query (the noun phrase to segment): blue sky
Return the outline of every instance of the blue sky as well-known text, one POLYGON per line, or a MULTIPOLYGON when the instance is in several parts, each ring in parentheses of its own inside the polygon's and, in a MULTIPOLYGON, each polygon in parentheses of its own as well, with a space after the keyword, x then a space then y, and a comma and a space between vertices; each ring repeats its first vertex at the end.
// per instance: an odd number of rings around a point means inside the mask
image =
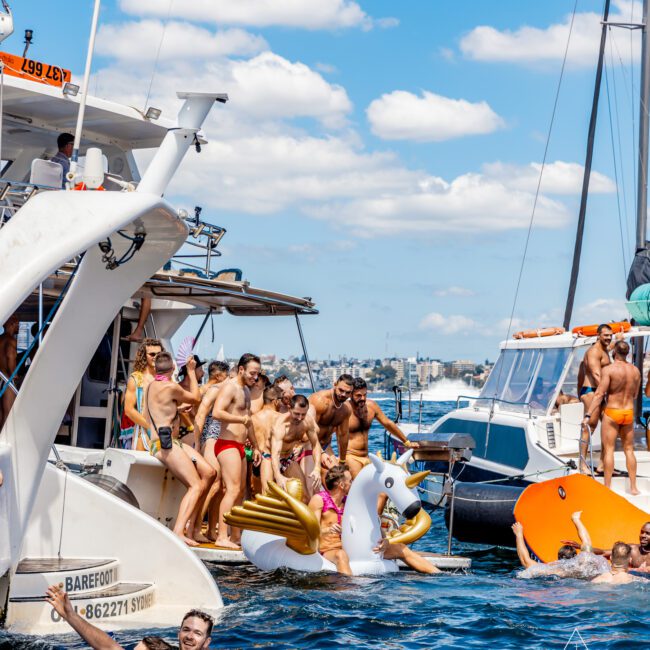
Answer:
MULTIPOLYGON (((189 154, 167 197, 178 206, 203 205, 203 217, 228 229, 222 245, 224 267, 240 267, 252 285, 315 299, 321 315, 303 319, 308 346, 312 357, 416 355, 444 358, 495 359, 498 341, 506 335, 573 6, 568 0, 538 3, 507 1, 409 2, 317 0, 271 3, 260 0, 107 0, 103 3, 91 92, 143 108, 151 82, 149 101, 171 119, 177 110, 176 90, 229 92, 229 104, 215 107, 204 129, 210 143, 201 155, 189 154), (152 79, 157 48, 161 53, 152 79)), ((601 2, 579 1, 519 296, 513 327, 561 325, 569 277, 600 28, 601 2)), ((607 50, 609 88, 618 168, 615 174, 605 91, 601 105, 581 275, 573 324, 623 318, 626 267, 633 249, 635 194, 633 116, 638 110, 638 34, 618 30, 607 50), (616 179, 618 175, 622 222, 618 217, 616 179)), ((82 73, 93 3, 76 3, 68 9, 49 0, 25 0, 14 5, 16 34, 4 44, 8 52, 22 53, 22 31, 28 26, 36 31, 31 56, 82 73)), ((205 341, 201 348, 208 355, 223 342, 228 357, 250 350, 285 355, 300 353, 294 322, 289 319, 239 319, 215 318, 215 342, 205 341)), ((612 16, 626 20, 641 16, 639 3, 612 2, 612 16)))

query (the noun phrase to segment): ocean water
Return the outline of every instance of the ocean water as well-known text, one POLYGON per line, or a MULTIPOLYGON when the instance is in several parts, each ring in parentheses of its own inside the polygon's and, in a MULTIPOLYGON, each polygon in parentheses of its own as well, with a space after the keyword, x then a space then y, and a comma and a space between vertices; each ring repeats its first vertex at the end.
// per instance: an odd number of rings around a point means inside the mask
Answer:
MULTIPOLYGON (((264 573, 252 567, 211 567, 227 606, 216 624, 211 648, 257 648, 298 649, 345 648, 363 649, 488 648, 495 650, 520 648, 541 649, 551 648, 628 649, 650 648, 650 629, 647 622, 650 597, 650 580, 614 588, 576 580, 518 580, 519 565, 514 551, 455 543, 453 552, 473 557, 473 569, 467 574, 423 576, 408 571, 383 577, 345 577, 328 574, 303 574, 287 571, 264 573)), ((21 637, 0 633, 0 649, 33 650, 87 647, 76 637, 21 637)), ((432 529, 414 548, 442 552, 446 545, 446 529, 440 513, 434 515, 432 529)), ((424 402, 423 423, 432 422, 455 406, 451 403, 424 402)), ((116 633, 116 641, 131 649, 149 630, 116 633)), ((381 428, 371 431, 371 451, 384 448, 381 428)), ((383 395, 379 403, 389 416, 394 412, 392 400, 383 395)), ((154 632, 174 642, 176 628, 154 632)), ((413 418, 417 420, 417 408, 414 404, 413 418)))

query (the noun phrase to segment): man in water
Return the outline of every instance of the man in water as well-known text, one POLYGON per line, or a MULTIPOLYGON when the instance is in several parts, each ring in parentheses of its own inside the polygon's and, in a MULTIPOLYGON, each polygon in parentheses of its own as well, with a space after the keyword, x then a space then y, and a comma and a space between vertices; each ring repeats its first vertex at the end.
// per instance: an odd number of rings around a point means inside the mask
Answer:
MULTIPOLYGON (((93 650, 125 650, 105 632, 90 623, 79 615, 72 605, 67 593, 57 585, 53 585, 47 588, 46 600, 53 608, 93 650)), ((209 648, 214 621, 212 617, 199 610, 190 610, 183 618, 178 635, 179 650, 205 650, 209 648)), ((159 637, 146 636, 135 646, 134 650, 172 650, 172 646, 159 637)))
POLYGON ((273 479, 273 469, 271 459, 271 439, 273 426, 280 415, 278 411, 281 403, 282 394, 279 388, 270 385, 264 390, 263 397, 263 408, 252 416, 252 424, 256 440, 262 456, 260 467, 261 493, 265 493, 268 481, 273 479))
MULTIPOLYGON (((650 571, 650 521, 642 525, 639 535, 639 544, 627 544, 631 547, 630 564, 630 568, 639 569, 645 571, 650 571)), ((608 549, 592 548, 594 554, 602 555, 607 558, 611 557, 612 549, 608 549)), ((566 543, 573 546, 574 548, 578 546, 576 542, 568 541, 566 543)))
POLYGON ((607 394, 607 404, 602 417, 601 438, 604 473, 604 485, 611 488, 611 481, 614 468, 614 451, 617 436, 621 437, 630 484, 629 494, 640 495, 636 482, 637 465, 634 450, 634 400, 639 391, 641 380, 640 371, 626 360, 630 350, 629 344, 624 341, 617 341, 614 347, 614 362, 602 368, 598 386, 590 406, 586 411, 583 422, 588 423, 596 412, 600 412, 600 405, 607 394))
POLYGON ((636 581, 638 578, 629 574, 631 551, 630 545, 620 541, 613 545, 611 553, 611 567, 609 571, 598 576, 592 579, 592 583, 619 584, 624 584, 636 581))
POLYGON ((320 469, 321 449, 318 439, 318 429, 313 418, 309 414, 309 402, 305 396, 298 394, 293 397, 291 403, 291 410, 287 413, 278 415, 274 422, 271 437, 271 463, 275 480, 282 489, 286 489, 286 478, 297 478, 301 480, 306 497, 310 498, 320 485, 321 481, 320 469), (314 463, 310 474, 306 477, 300 465, 303 437, 306 437, 312 450, 314 463))
POLYGON ((291 399, 296 395, 295 389, 292 383, 286 375, 280 375, 273 381, 273 386, 281 390, 282 396, 282 401, 279 410, 280 413, 285 413, 289 411, 291 407, 291 399))
MULTIPOLYGON (((324 488, 310 499, 309 508, 315 513, 320 525, 321 531, 319 551, 325 558, 336 565, 337 571, 346 575, 352 575, 348 557, 342 546, 342 521, 345 502, 352 483, 352 478, 349 468, 344 464, 339 464, 329 469, 325 475, 324 488)), ((390 544, 387 539, 381 539, 373 550, 385 559, 392 560, 400 559, 409 566, 419 572, 428 574, 439 573, 439 569, 402 543, 390 544)))
MULTIPOLYGON (((349 418, 353 411, 348 401, 352 393, 353 387, 353 379, 351 375, 342 374, 338 379, 333 388, 319 391, 309 396, 310 414, 314 419, 319 429, 319 441, 323 451, 322 464, 324 470, 331 468, 337 461, 331 446, 332 436, 336 430, 338 453, 339 451, 338 463, 345 463, 347 452, 349 433, 349 418)), ((311 472, 312 459, 306 458, 305 471, 311 472)))
POLYGON ((407 447, 417 447, 418 443, 411 443, 395 423, 388 418, 374 400, 367 399, 367 384, 363 378, 354 378, 353 387, 350 403, 352 411, 349 420, 349 439, 346 460, 354 480, 363 467, 369 464, 368 453, 368 437, 372 422, 376 419, 385 429, 398 438, 407 447))
POLYGON ((523 525, 517 522, 511 526, 516 539, 516 548, 519 559, 525 570, 517 575, 522 578, 530 578, 552 576, 564 578, 591 578, 607 571, 609 567, 606 561, 593 553, 590 535, 581 520, 581 510, 572 514, 571 518, 575 526, 581 543, 580 548, 583 552, 578 555, 574 543, 566 543, 558 549, 558 561, 546 564, 537 562, 531 558, 525 541, 523 525))
POLYGON ((145 402, 144 397, 148 386, 155 378, 154 357, 164 349, 159 339, 145 338, 137 350, 132 373, 128 378, 124 401, 124 417, 121 425, 120 440, 123 447, 143 451, 150 451, 150 437, 145 412, 145 402))
MULTIPOLYGON (((0 370, 6 379, 9 379, 16 368, 17 362, 17 338, 20 323, 16 315, 11 315, 4 325, 4 331, 0 338, 0 370)), ((5 422, 13 405, 16 396, 11 387, 6 387, 1 399, 0 406, 0 430, 5 422)), ((0 376, 0 389, 5 386, 5 382, 0 376)))
POLYGON ((255 466, 260 464, 261 457, 251 424, 250 399, 250 390, 256 382, 261 370, 260 358, 248 352, 240 358, 237 368, 237 377, 225 382, 219 391, 214 406, 212 416, 220 422, 220 436, 215 445, 214 452, 222 469, 222 479, 225 490, 219 509, 219 527, 215 544, 222 548, 240 550, 241 529, 232 528, 230 538, 228 534, 228 527, 224 520, 225 513, 230 512, 234 506, 241 503, 246 483, 246 475, 247 465, 245 457, 245 441, 250 440, 253 450, 255 466))
MULTIPOLYGON (((594 431, 600 419, 600 409, 591 409, 595 393, 601 378, 602 369, 611 363, 609 353, 613 335, 611 327, 606 324, 600 324, 597 330, 597 340, 587 351, 581 364, 578 377, 578 383, 579 397, 584 405, 585 413, 590 412, 591 416, 588 422, 589 430, 583 425, 579 444, 580 464, 580 472, 585 473, 591 473, 586 463, 590 432, 594 431)), ((602 452, 601 461, 596 471, 600 472, 602 468, 602 452)))
POLYGON ((195 372, 196 362, 192 356, 187 363, 191 390, 187 391, 171 380, 174 369, 173 359, 168 352, 161 352, 154 358, 155 376, 154 381, 149 384, 145 396, 148 428, 151 434, 150 454, 164 464, 176 478, 189 488, 181 501, 173 532, 190 546, 197 546, 199 542, 209 541, 202 536, 200 529, 200 513, 203 500, 216 476, 215 472, 195 450, 178 440, 179 428, 179 419, 178 406, 184 403, 195 404, 200 401, 200 394, 195 372))

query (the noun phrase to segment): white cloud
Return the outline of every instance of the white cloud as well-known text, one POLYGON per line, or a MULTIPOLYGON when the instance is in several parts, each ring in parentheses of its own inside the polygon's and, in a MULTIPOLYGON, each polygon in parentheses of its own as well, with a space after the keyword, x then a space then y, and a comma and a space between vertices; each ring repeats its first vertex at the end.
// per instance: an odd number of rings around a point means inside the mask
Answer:
MULTIPOLYGON (((524 26, 516 30, 499 30, 489 26, 477 26, 460 40, 460 49, 467 58, 484 61, 526 64, 562 61, 565 53, 571 20, 571 16, 567 15, 562 22, 543 28, 524 26)), ((595 66, 599 47, 602 15, 594 12, 576 13, 567 58, 568 64, 572 66, 595 66)), ((640 2, 633 3, 620 0, 613 3, 619 11, 610 13, 609 21, 639 21, 641 16, 640 2)), ((627 30, 613 29, 609 33, 607 38, 615 41, 614 51, 629 53, 629 35, 627 30)), ((638 60, 639 54, 638 39, 634 39, 634 57, 638 60)))
MULTIPOLYGON (((557 194, 564 195, 580 193, 582 186, 584 167, 580 164, 561 161, 545 164, 540 191, 550 194, 557 194)), ((482 169, 487 177, 501 181, 506 187, 527 192, 535 192, 538 184, 541 167, 541 163, 533 162, 523 166, 497 162, 484 165, 482 169)), ((610 193, 616 190, 615 182, 603 174, 592 170, 590 180, 590 193, 610 193)))
MULTIPOLYGON (((358 27, 365 29, 369 29, 376 25, 380 27, 392 27, 398 22, 393 18, 373 19, 364 12, 357 3, 351 0, 179 0, 172 3, 170 12, 172 16, 195 21, 234 25, 246 25, 259 27, 282 26, 310 29, 334 29, 358 27)), ((165 17, 168 13, 169 4, 160 0, 120 0, 120 6, 123 11, 136 15, 165 17)))
MULTIPOLYGON (((352 106, 344 87, 329 83, 319 74, 301 62, 292 62, 276 54, 267 51, 249 59, 207 59, 198 65, 188 60, 172 60, 160 67, 154 85, 155 105, 164 109, 167 116, 174 115, 179 106, 172 90, 210 90, 229 93, 231 100, 225 111, 236 111, 239 119, 246 118, 257 122, 302 117, 311 117, 332 128, 339 128, 345 125, 347 115, 351 110, 352 106)), ((100 87, 106 94, 120 97, 126 104, 141 105, 144 99, 143 88, 147 85, 140 76, 127 66, 122 64, 101 70, 98 74, 100 87)))
POLYGON ((438 297, 447 297, 451 296, 456 297, 470 297, 475 295, 475 292, 470 289, 458 286, 452 286, 434 291, 434 295, 438 297))
POLYGON ((192 59, 211 57, 238 56, 256 54, 268 48, 265 39, 240 29, 230 29, 214 32, 183 22, 169 22, 163 32, 163 22, 156 20, 144 20, 120 24, 105 24, 100 27, 97 36, 97 52, 120 60, 139 61, 153 61, 157 55, 159 42, 161 43, 159 60, 192 59))
POLYGON ((617 321, 630 317, 622 299, 599 298, 589 303, 581 305, 575 310, 572 321, 576 324, 593 324, 613 321, 617 321))
POLYGON ((419 327, 425 330, 433 330, 437 333, 445 335, 450 335, 474 332, 480 329, 479 323, 463 315, 453 315, 445 316, 436 312, 432 312, 424 317, 421 321, 419 327))
POLYGON ((397 90, 383 95, 371 102, 366 111, 373 132, 380 137, 389 140, 441 141, 464 136, 490 133, 504 126, 504 122, 485 101, 474 103, 461 99, 453 99, 425 91, 419 96, 406 91, 397 90))

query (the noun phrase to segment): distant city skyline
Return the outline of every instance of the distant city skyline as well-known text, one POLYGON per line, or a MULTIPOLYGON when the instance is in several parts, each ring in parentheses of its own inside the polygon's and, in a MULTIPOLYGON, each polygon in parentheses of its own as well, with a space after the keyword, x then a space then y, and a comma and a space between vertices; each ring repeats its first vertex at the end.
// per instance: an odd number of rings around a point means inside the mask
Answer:
MULTIPOLYGON (((498 343, 518 329, 561 324, 568 285, 603 3, 583 0, 572 22, 572 5, 559 0, 538 3, 470 1, 455 3, 325 0, 284 3, 188 0, 172 3, 137 0, 103 0, 90 92, 143 109, 160 108, 164 119, 175 120, 179 105, 175 91, 228 92, 230 101, 213 109, 204 130, 208 142, 199 154, 191 150, 165 198, 179 208, 203 207, 203 218, 228 229, 220 247, 222 268, 240 268, 251 285, 314 299, 321 315, 302 319, 310 355, 424 356, 481 360, 498 356, 498 343), (570 24, 573 31, 517 303, 513 303, 570 24)), ((574 325, 625 318, 625 275, 634 250, 635 160, 639 33, 610 30, 574 325)), ((77 83, 83 70, 93 3, 79 3, 73 25, 50 0, 25 0, 14 7, 15 33, 3 44, 7 52, 22 55, 24 28, 35 30, 29 56, 70 69, 77 83)), ((293 319, 239 319, 215 318, 215 347, 223 343, 229 355, 251 350, 289 355, 301 352, 293 319)), ((640 20, 640 3, 614 0, 610 21, 640 20)), ((189 322, 179 336, 195 332, 199 324, 189 322)), ((151 153, 137 154, 143 170, 151 153)))

